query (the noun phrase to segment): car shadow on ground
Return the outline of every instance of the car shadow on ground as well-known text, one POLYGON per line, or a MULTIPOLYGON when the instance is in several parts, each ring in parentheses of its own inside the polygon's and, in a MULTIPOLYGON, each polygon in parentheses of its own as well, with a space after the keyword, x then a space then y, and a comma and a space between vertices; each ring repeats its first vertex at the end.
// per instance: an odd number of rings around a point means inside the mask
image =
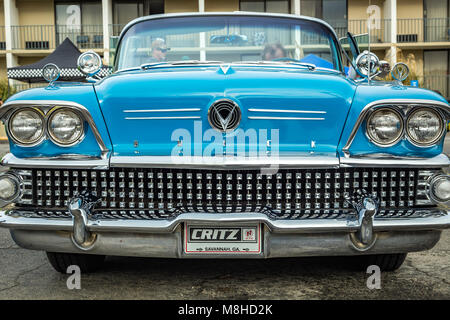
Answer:
POLYGON ((185 275, 214 274, 231 273, 235 276, 240 273, 245 274, 250 270, 263 273, 267 270, 293 273, 304 274, 310 271, 315 274, 319 273, 359 271, 364 272, 366 271, 358 265, 359 260, 355 257, 312 257, 290 258, 252 259, 174 259, 152 258, 120 257, 108 256, 102 271, 107 272, 113 272, 117 271, 122 272, 138 273, 142 272, 163 273, 171 272, 184 273, 185 275))

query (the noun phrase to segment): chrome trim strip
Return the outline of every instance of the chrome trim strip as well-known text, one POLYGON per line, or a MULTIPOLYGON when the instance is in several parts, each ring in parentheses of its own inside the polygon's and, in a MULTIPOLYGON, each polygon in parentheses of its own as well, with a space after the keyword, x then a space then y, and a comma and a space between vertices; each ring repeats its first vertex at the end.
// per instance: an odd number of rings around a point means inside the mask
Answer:
MULTIPOLYGON (((328 232, 353 232, 358 230, 358 220, 342 219, 313 219, 291 220, 273 220, 261 213, 232 213, 222 214, 216 213, 212 214, 204 213, 184 213, 171 220, 87 220, 87 229, 92 232, 120 232, 143 233, 164 233, 173 232, 183 222, 196 223, 264 223, 273 233, 305 233, 328 232)), ((436 216, 416 218, 388 219, 389 218, 375 219, 374 224, 374 230, 378 231, 395 230, 440 230, 450 228, 450 216, 448 212, 440 216, 436 216)), ((64 230, 69 231, 73 229, 73 223, 71 219, 30 218, 11 215, 12 210, 0 211, 0 227, 15 229, 42 230, 64 230)))
POLYGON ((338 157, 326 154, 291 156, 271 156, 255 158, 249 157, 225 157, 151 156, 112 156, 110 160, 69 154, 58 157, 30 158, 17 158, 11 153, 7 153, 1 161, 1 165, 10 167, 25 168, 66 168, 107 169, 111 167, 167 168, 230 169, 256 169, 260 168, 275 169, 279 167, 286 168, 328 168, 351 167, 408 167, 431 168, 442 168, 450 165, 450 160, 444 153, 432 158, 424 158, 368 157, 338 157))
POLYGON ((137 110, 123 110, 124 113, 132 113, 149 112, 184 112, 195 111, 199 111, 202 109, 198 108, 184 108, 180 109, 155 109, 137 110))
POLYGON ((444 102, 432 100, 418 99, 384 99, 374 101, 366 105, 361 111, 349 136, 345 145, 342 150, 346 156, 349 156, 349 149, 362 123, 366 117, 368 112, 374 107, 380 105, 415 105, 419 104, 422 105, 426 105, 437 106, 445 111, 448 118, 450 114, 450 106, 444 102))
POLYGON ((101 151, 102 158, 106 158, 106 157, 110 151, 106 146, 94 121, 88 109, 80 104, 71 101, 49 100, 16 100, 6 103, 0 107, 0 118, 2 118, 10 111, 16 108, 25 107, 36 107, 44 110, 45 109, 48 111, 55 107, 64 107, 76 110, 81 113, 81 114, 85 120, 89 125, 93 133, 99 147, 101 151))
MULTIPOLYGON (((206 62, 203 64, 199 63, 191 64, 185 64, 181 65, 177 64, 168 64, 154 65, 150 68, 153 70, 158 69, 172 68, 174 67, 181 68, 186 68, 199 67, 203 68, 208 67, 212 67, 217 68, 224 64, 222 63, 213 64, 206 62)), ((305 68, 295 64, 288 64, 274 63, 272 64, 267 63, 260 65, 266 68, 287 69, 294 69, 305 68)), ((231 66, 233 69, 241 67, 247 67, 254 68, 259 65, 252 63, 226 63, 231 66)), ((314 73, 319 71, 328 73, 343 74, 340 71, 333 69, 317 67, 314 69, 314 73)), ((116 71, 116 73, 121 73, 123 72, 140 70, 140 67, 134 67, 130 68, 127 68, 116 71)))
POLYGON ((202 117, 198 116, 178 116, 180 117, 175 116, 173 117, 125 117, 125 120, 163 120, 182 119, 199 119, 202 117))
POLYGON ((261 116, 248 116, 248 119, 259 120, 317 120, 321 121, 326 119, 324 118, 311 118, 293 117, 279 117, 261 116))
POLYGON ((316 111, 298 110, 290 110, 272 109, 259 109, 251 108, 247 110, 253 112, 264 112, 283 113, 306 113, 321 114, 325 114, 328 112, 324 111, 316 111))
POLYGON ((317 155, 282 157, 275 156, 261 157, 210 157, 192 156, 193 157, 184 156, 112 156, 110 162, 111 167, 143 167, 166 168, 194 168, 227 169, 234 168, 238 169, 253 168, 262 168, 275 169, 279 167, 288 168, 339 168, 339 159, 334 155, 317 155))
POLYGON ((65 160, 64 156, 52 158, 19 158, 15 157, 12 153, 7 153, 1 161, 1 165, 4 166, 19 168, 57 168, 80 169, 109 169, 109 159, 105 157, 106 158, 92 158, 88 157, 82 158, 73 158, 69 154, 65 160))
POLYGON ((376 158, 362 157, 358 158, 354 157, 340 157, 340 163, 342 167, 407 167, 430 168, 440 168, 445 167, 450 165, 450 160, 447 155, 441 154, 432 158, 394 158, 396 157, 388 158, 376 158))

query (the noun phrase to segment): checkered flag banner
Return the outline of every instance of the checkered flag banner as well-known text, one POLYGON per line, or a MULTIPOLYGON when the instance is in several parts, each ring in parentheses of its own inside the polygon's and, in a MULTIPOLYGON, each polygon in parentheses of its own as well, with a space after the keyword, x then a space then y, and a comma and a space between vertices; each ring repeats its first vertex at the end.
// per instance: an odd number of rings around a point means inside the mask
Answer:
MULTIPOLYGON (((11 68, 7 70, 7 75, 9 79, 15 79, 19 80, 24 79, 34 79, 36 80, 43 77, 42 73, 42 69, 21 69, 11 68)), ((63 68, 59 70, 61 70, 60 79, 77 79, 81 78, 86 77, 83 73, 76 68, 63 68)), ((110 74, 112 70, 110 67, 102 67, 100 71, 97 75, 101 77, 104 77, 110 74)))

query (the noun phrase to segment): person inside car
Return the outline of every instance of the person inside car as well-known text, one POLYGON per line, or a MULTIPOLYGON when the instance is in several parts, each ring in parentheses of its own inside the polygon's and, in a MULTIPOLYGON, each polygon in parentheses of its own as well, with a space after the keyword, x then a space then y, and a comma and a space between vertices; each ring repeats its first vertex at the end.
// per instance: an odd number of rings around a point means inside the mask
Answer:
POLYGON ((269 61, 277 59, 284 58, 287 56, 285 48, 279 43, 274 43, 276 44, 267 44, 264 49, 262 55, 262 60, 265 61, 269 61))
POLYGON ((152 43, 151 48, 152 49, 151 54, 152 55, 149 62, 161 62, 166 60, 167 51, 170 50, 167 46, 164 39, 160 38, 156 38, 152 43))

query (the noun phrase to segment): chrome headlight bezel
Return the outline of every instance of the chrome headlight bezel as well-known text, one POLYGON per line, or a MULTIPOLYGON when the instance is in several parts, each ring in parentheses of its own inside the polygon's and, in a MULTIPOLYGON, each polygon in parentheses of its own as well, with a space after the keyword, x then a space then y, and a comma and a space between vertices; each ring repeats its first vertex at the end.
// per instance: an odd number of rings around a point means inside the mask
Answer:
POLYGON ((382 107, 373 109, 366 119, 366 124, 365 133, 370 142, 371 142, 377 146, 385 148, 393 146, 397 144, 401 140, 404 135, 405 130, 404 119, 401 111, 396 109, 392 107, 382 107), (384 111, 389 111, 396 115, 399 119, 400 129, 396 137, 387 143, 382 142, 375 137, 371 134, 370 125, 372 118, 376 115, 381 112, 386 112, 384 111))
POLYGON ((14 143, 22 147, 32 147, 36 146, 40 144, 45 140, 46 134, 46 125, 45 116, 43 112, 39 109, 31 107, 24 107, 14 111, 8 119, 7 122, 7 130, 10 137, 14 143), (37 138, 30 142, 25 142, 21 140, 13 133, 12 126, 13 121, 15 116, 24 111, 30 111, 38 115, 39 119, 41 120, 42 126, 42 131, 37 138))
POLYGON ((437 144, 442 138, 445 134, 446 131, 445 118, 439 111, 429 107, 416 107, 409 112, 405 122, 405 135, 408 141, 415 146, 423 148, 429 147, 437 144), (409 122, 413 115, 420 111, 424 111, 424 110, 435 114, 440 121, 441 128, 439 134, 432 141, 424 143, 425 142, 420 142, 413 138, 409 133, 408 126, 409 128, 409 122))
POLYGON ((434 203, 439 204, 449 205, 450 203, 450 199, 446 200, 442 199, 435 195, 434 188, 434 186, 438 181, 443 180, 448 180, 450 179, 449 175, 448 175, 444 173, 437 173, 437 174, 430 176, 428 179, 426 187, 426 194, 429 199, 430 200, 434 203))
POLYGON ((15 202, 16 200, 21 198, 23 193, 23 181, 21 177, 13 172, 9 171, 5 173, 0 175, 0 180, 4 179, 8 179, 12 181, 15 186, 16 189, 14 193, 11 197, 3 199, 4 198, 0 198, 0 207, 3 207, 8 204, 15 202))
POLYGON ((85 128, 84 119, 82 115, 76 110, 71 108, 63 107, 55 107, 47 113, 47 118, 46 129, 49 139, 55 144, 62 147, 70 147, 76 145, 85 139, 85 128), (60 139, 56 137, 51 127, 52 120, 59 112, 69 112, 75 115, 79 118, 80 122, 81 129, 80 130, 80 134, 74 139, 65 142, 60 139))

